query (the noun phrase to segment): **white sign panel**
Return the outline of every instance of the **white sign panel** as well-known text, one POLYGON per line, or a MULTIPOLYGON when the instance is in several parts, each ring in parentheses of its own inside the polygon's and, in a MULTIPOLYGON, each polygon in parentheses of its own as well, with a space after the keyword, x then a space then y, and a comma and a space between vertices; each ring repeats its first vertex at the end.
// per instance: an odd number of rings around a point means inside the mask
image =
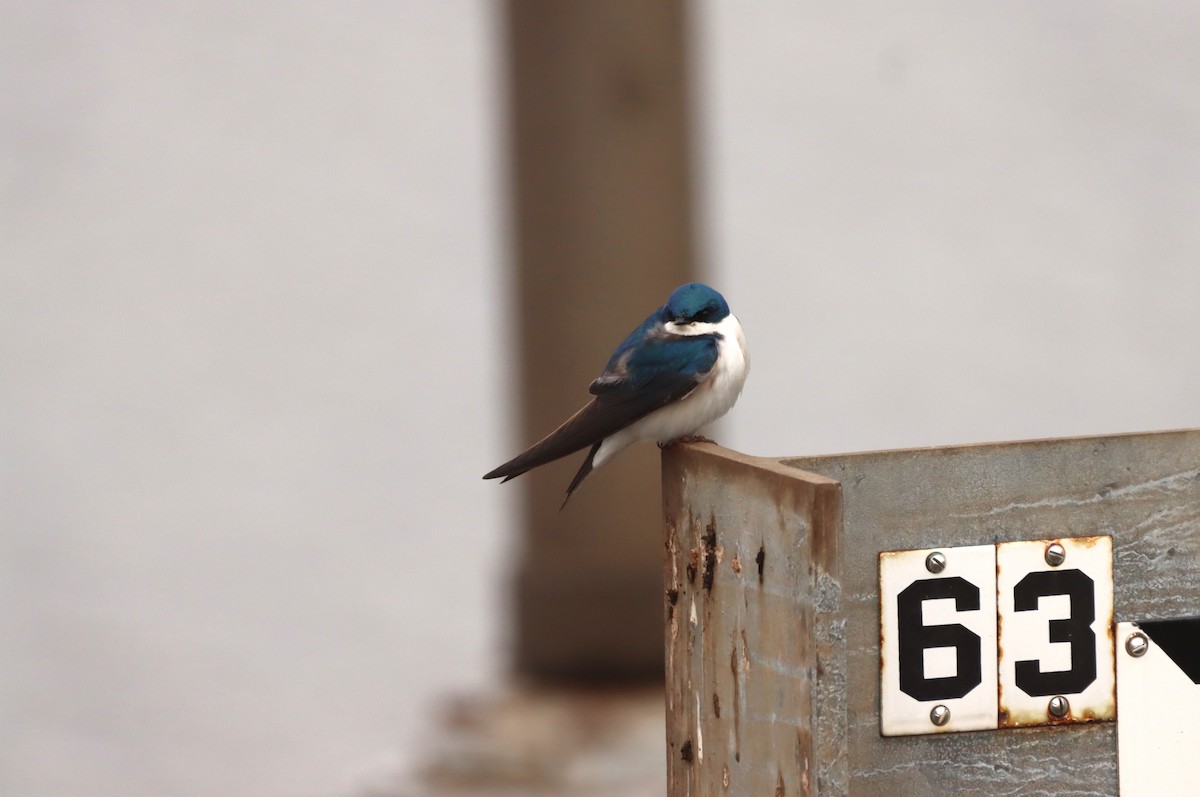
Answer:
POLYGON ((1200 753, 1200 630, 1200 618, 1136 623, 1122 622, 1116 625, 1118 699, 1120 715, 1117 725, 1120 797, 1161 797, 1196 794, 1198 789, 1196 771, 1197 757, 1200 753))
POLYGON ((889 736, 992 729, 997 727, 996 573, 995 546, 989 545, 880 553, 881 639, 881 734, 889 736))
POLYGON ((999 727, 1015 727, 1114 719, 1116 707, 1113 641, 1111 633, 1113 593, 1111 536, 1014 542, 997 545, 997 603, 999 615, 999 727))

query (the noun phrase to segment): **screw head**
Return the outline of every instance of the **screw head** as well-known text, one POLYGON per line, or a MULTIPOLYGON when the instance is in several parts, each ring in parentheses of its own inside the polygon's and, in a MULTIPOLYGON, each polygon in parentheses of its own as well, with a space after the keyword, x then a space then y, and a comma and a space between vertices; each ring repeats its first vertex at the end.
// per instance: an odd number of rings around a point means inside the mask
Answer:
POLYGON ((1130 634, 1126 639, 1125 647, 1128 654, 1133 657, 1141 657, 1148 651, 1149 645, 1148 637, 1142 631, 1138 631, 1130 634))
POLYGON ((1069 701, 1064 697, 1060 696, 1055 696, 1049 701, 1048 708, 1049 713, 1056 718, 1060 718, 1066 716, 1070 709, 1069 701))
POLYGON ((945 554, 939 551, 933 551, 926 558, 925 564, 928 571, 935 574, 940 573, 945 569, 947 562, 945 554))
POLYGON ((932 709, 930 713, 930 721, 936 726, 940 727, 946 725, 950 718, 950 709, 944 705, 939 704, 932 709))
POLYGON ((1045 553, 1045 561, 1051 566, 1056 567, 1060 565, 1065 561, 1066 553, 1064 546, 1057 542, 1053 542, 1046 546, 1045 553))

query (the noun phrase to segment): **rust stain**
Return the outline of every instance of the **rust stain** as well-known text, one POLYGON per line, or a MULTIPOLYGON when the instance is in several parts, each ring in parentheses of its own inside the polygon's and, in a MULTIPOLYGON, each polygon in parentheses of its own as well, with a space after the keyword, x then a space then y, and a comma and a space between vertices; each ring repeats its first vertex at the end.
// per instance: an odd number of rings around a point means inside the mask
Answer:
POLYGON ((676 587, 666 590, 667 606, 667 616, 668 622, 673 622, 675 618, 675 609, 679 596, 679 591, 676 587))
POLYGON ((774 797, 785 797, 786 791, 783 778, 781 771, 777 771, 777 784, 774 793, 774 797))
POLYGON ((740 559, 738 555, 734 555, 731 560, 731 568, 735 574, 740 575, 742 569, 740 559))
MULTIPOLYGON (((997 673, 997 723, 999 728, 1015 727, 1017 723, 1010 715, 1006 707, 1003 684, 1003 678, 999 677, 999 667, 997 673)), ((1002 643, 1002 629, 1003 621, 997 604, 996 619, 996 634, 997 660, 998 664, 1004 660, 1004 649, 1002 643)), ((1001 557, 997 546, 995 559, 996 583, 1000 584, 1001 572, 1001 557)))
POLYGON ((741 708, 741 681, 739 677, 737 647, 737 637, 735 632, 731 645, 730 666, 733 682, 733 712, 735 755, 735 761, 740 761, 740 730, 741 708))
MULTIPOLYGON (((877 607, 880 618, 883 618, 883 588, 882 581, 883 565, 884 559, 890 555, 889 552, 880 552, 878 556, 878 569, 879 579, 877 583, 877 607)), ((884 630, 886 623, 880 621, 879 637, 880 667, 881 675, 885 675, 891 670, 888 666, 888 662, 884 654, 886 647, 886 636, 884 630)))
POLYGON ((1004 728, 1019 728, 1057 726, 1068 726, 1096 722, 1113 721, 1114 717, 1098 715, 1092 708, 1077 712, 1073 708, 1063 717, 1055 717, 1047 711, 1044 716, 1038 715, 1027 718, 1012 719, 1006 712, 1001 711, 1002 722, 999 724, 1004 728))
POLYGON ((721 712, 719 696, 715 691, 712 696, 712 702, 714 715, 718 720, 721 716, 721 712))
POLYGON ((760 587, 764 581, 765 551, 765 548, 761 545, 756 557, 757 570, 760 587))
MULTIPOLYGON (((1065 725, 1074 724, 1078 721, 1073 717, 1071 712, 1060 718, 1052 716, 1047 711, 1045 716, 1041 721, 1036 723, 1040 725, 1065 725)), ((1028 724, 1036 724, 1034 723, 1025 723, 1028 724)))
POLYGON ((741 629, 741 636, 743 648, 743 670, 748 673, 751 668, 751 664, 749 654, 749 646, 745 629, 741 629))
POLYGON ((704 589, 708 591, 712 590, 717 561, 716 548, 716 528, 715 519, 711 519, 702 538, 703 556, 703 569, 702 584, 704 589))
POLYGON ((723 789, 728 790, 730 783, 730 774, 729 770, 728 765, 723 765, 722 770, 722 781, 723 789))
POLYGON ((1001 707, 999 712, 1000 728, 1018 728, 1083 724, 1085 723, 1114 721, 1112 714, 1112 704, 1098 708, 1089 706, 1078 711, 1073 705, 1064 717, 1056 717, 1050 714, 1048 710, 1043 713, 1039 712, 1028 712, 1014 717, 1001 707))
POLYGON ((680 752, 682 760, 690 764, 693 760, 693 742, 689 739, 684 742, 681 748, 680 752))

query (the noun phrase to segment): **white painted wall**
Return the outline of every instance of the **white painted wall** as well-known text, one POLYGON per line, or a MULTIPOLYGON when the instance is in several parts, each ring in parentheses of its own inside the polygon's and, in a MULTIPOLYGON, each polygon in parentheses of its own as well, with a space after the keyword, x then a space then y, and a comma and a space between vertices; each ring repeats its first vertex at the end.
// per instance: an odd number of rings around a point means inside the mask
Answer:
POLYGON ((1200 72, 1200 6, 1181 0, 1134 4, 1011 0, 1000 3, 833 1, 803 3, 704 0, 697 24, 708 261, 744 324, 754 356, 754 370, 722 441, 756 454, 797 454, 1200 426, 1200 367, 1194 350, 1200 331, 1200 99, 1194 84, 1200 72))
POLYGON ((0 653, 0 792, 8 797, 346 795, 384 774, 425 729, 420 709, 435 695, 485 682, 497 668, 504 523, 510 495, 478 477, 503 457, 504 408, 490 399, 502 376, 503 283, 498 204, 496 41, 490 6, 477 0, 429 3, 78 3, 59 1, 0 5, 0 653))

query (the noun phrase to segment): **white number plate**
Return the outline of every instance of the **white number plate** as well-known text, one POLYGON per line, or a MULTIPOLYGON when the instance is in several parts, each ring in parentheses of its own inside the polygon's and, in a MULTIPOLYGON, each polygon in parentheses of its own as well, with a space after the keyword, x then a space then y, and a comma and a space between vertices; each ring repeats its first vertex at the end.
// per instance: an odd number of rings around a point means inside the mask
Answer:
POLYGON ((886 736, 992 729, 997 727, 995 588, 995 547, 989 545, 885 553, 880 554, 881 636, 881 733, 886 736))
POLYGON ((1112 550, 1110 537, 1093 537, 880 553, 881 663, 881 734, 888 736, 994 729, 1004 727, 1112 719, 1115 711, 1112 623, 1112 550))
POLYGON ((1113 593, 1111 536, 1005 543, 997 545, 997 599, 999 622, 999 707, 1001 728, 1114 719, 1116 707, 1112 633, 1113 593))

